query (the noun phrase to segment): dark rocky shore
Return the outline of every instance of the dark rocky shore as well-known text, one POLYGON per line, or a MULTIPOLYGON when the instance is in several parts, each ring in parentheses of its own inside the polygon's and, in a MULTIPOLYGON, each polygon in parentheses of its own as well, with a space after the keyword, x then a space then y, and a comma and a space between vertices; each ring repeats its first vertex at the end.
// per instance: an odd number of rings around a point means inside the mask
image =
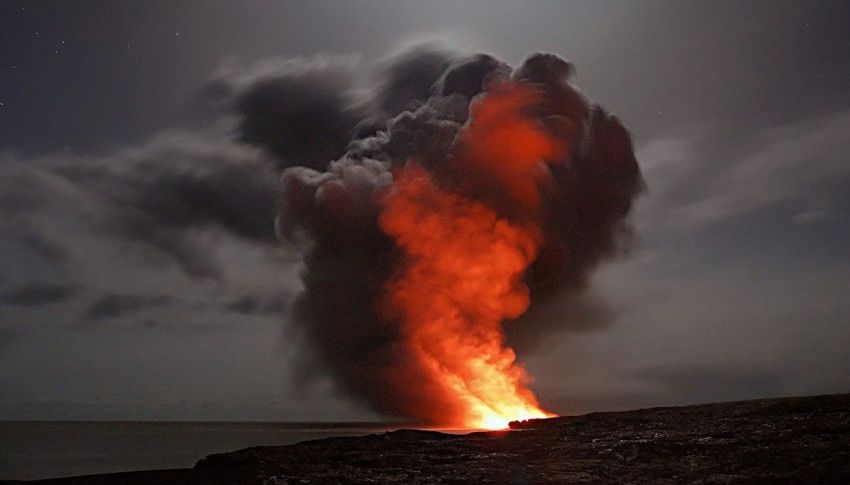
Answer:
POLYGON ((605 413, 512 423, 512 431, 452 435, 428 431, 404 430, 375 435, 309 441, 287 446, 259 447, 208 456, 191 469, 136 472, 40 481, 57 485, 85 483, 97 485, 178 483, 184 484, 397 483, 749 483, 850 483, 850 394, 826 396, 762 400, 605 413))

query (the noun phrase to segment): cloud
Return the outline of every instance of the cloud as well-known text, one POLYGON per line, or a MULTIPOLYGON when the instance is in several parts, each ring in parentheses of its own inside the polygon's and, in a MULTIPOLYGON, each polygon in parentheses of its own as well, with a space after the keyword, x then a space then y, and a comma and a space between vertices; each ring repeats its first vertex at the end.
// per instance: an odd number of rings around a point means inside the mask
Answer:
POLYGON ((249 66, 227 65, 212 76, 201 96, 210 124, 163 130, 143 143, 90 155, 68 151, 36 156, 0 151, 0 214, 5 222, 0 228, 0 273, 6 286, 19 286, 0 295, 15 323, 8 330, 21 335, 39 328, 89 328, 91 323, 128 317, 157 325, 126 326, 141 331, 175 332, 196 335, 229 330, 240 321, 233 316, 241 312, 278 324, 289 302, 288 293, 299 288, 291 249, 279 248, 274 226, 280 167, 292 162, 324 164, 346 146, 354 126, 351 118, 364 98, 353 87, 357 58, 326 56, 257 62, 249 66), (36 285, 30 281, 66 281, 67 285, 36 285), (163 295, 151 294, 151 288, 162 288, 163 295))
MULTIPOLYGON (((164 312, 174 311, 174 301, 201 302, 225 315, 230 310, 250 312, 266 317, 288 304, 272 294, 283 293, 286 285, 298 287, 294 274, 280 279, 280 269, 286 274, 295 262, 278 246, 274 225, 280 167, 292 162, 323 165, 345 148, 354 127, 354 117, 365 97, 357 94, 353 81, 358 60, 353 57, 316 57, 256 62, 250 66, 224 66, 207 83, 202 98, 212 105, 213 122, 207 127, 164 130, 143 143, 93 155, 67 151, 30 157, 11 152, 0 152, 0 247, 6 256, 0 262, 0 272, 9 285, 27 285, 26 281, 68 281, 68 288, 23 287, 3 294, 5 304, 32 309, 18 320, 37 319, 40 304, 64 303, 63 312, 91 321, 128 315, 150 306, 162 307, 164 312), (110 293, 94 302, 79 302, 69 288, 82 288, 93 294, 110 293), (166 284, 172 300, 150 296, 148 287, 166 284), (331 149, 326 155, 314 150, 331 149)), ((177 312, 176 318, 195 321, 177 312)))
POLYGON ((434 92, 433 86, 444 76, 447 68, 460 56, 436 42, 415 45, 383 61, 377 66, 380 81, 375 96, 380 117, 392 117, 403 111, 412 111, 429 99, 434 92))
POLYGON ((141 146, 123 149, 98 157, 59 154, 28 160, 7 154, 0 170, 4 176, 3 188, 17 194, 0 205, 8 223, 2 234, 4 239, 21 241, 28 249, 57 262, 80 257, 78 244, 68 243, 75 237, 74 231, 85 231, 81 236, 125 241, 174 261, 190 276, 196 278, 219 277, 221 272, 210 248, 205 245, 203 234, 212 230, 221 230, 238 237, 270 245, 274 243, 273 221, 276 174, 258 157, 257 152, 224 140, 215 140, 195 134, 181 133, 163 133, 141 146))
MULTIPOLYGON (((20 332, 15 331, 14 329, 6 328, 0 326, 0 351, 10 346, 16 342, 21 336, 20 332)), ((0 316, 2 316, 1 312, 0 316)))
POLYGON ((173 298, 167 295, 156 295, 152 296, 127 294, 116 294, 112 293, 100 297, 89 306, 84 315, 84 318, 89 321, 95 321, 110 318, 121 317, 138 311, 146 308, 166 305, 172 302, 173 298))
MULTIPOLYGON (((606 267, 593 279, 592 288, 607 298, 615 322, 602 333, 564 333, 553 346, 531 356, 526 365, 535 374, 542 401, 565 413, 759 397, 846 392, 850 372, 847 293, 850 289, 850 259, 846 251, 850 238, 846 222, 850 201, 846 151, 838 149, 850 138, 850 112, 801 119, 787 125, 733 134, 722 124, 673 129, 664 136, 644 143, 637 152, 649 191, 638 203, 634 221, 640 238, 629 261, 606 267)), ((569 318, 570 313, 555 310, 551 318, 569 318)))
POLYGON ((782 375, 777 369, 767 370, 751 366, 717 365, 709 365, 695 363, 683 365, 657 365, 640 368, 633 371, 633 378, 642 381, 647 386, 664 396, 663 401, 670 403, 693 403, 751 398, 779 397, 783 394, 782 375))
MULTIPOLYGON (((271 309, 280 307, 268 295, 283 294, 289 285, 293 292, 298 285, 287 249, 279 247, 273 229, 278 176, 272 163, 257 149, 235 142, 226 131, 216 135, 206 132, 164 131, 142 144, 93 155, 64 152, 29 158, 9 152, 0 153, 0 211, 5 223, 0 228, 0 271, 6 291, 0 293, 0 301, 6 308, 7 329, 18 334, 88 329, 115 318, 127 330, 199 335, 226 331, 239 323, 223 309, 224 303, 245 295, 264 295, 257 317, 279 326, 281 314, 271 317, 271 309), (168 323, 154 327, 134 326, 127 319, 143 319, 153 316, 168 323), (63 282, 43 286, 31 282, 63 282)), ((9 340, 13 347, 24 339, 9 340)))
POLYGON ((267 315, 271 316, 282 317, 289 308, 290 302, 290 295, 282 294, 271 298, 263 298, 252 295, 248 295, 237 298, 224 305, 224 310, 230 313, 249 315, 267 315))
POLYGON ((13 288, 0 294, 0 303, 11 306, 26 307, 31 307, 66 301, 78 292, 80 286, 73 284, 60 284, 45 282, 30 282, 13 288))
POLYGON ((208 84, 207 91, 232 107, 239 114, 238 133, 241 141, 264 149, 275 157, 281 167, 300 165, 320 169, 343 153, 353 134, 356 124, 361 117, 354 94, 353 71, 357 60, 349 57, 318 56, 310 59, 302 58, 267 61, 253 66, 237 68, 230 67, 222 68, 208 84))
POLYGON ((647 160, 646 175, 654 192, 649 205, 659 218, 685 226, 702 226, 726 221, 767 209, 777 209, 788 213, 787 218, 802 222, 815 222, 843 216, 843 209, 848 203, 847 193, 850 188, 850 176, 847 171, 847 151, 835 148, 846 145, 850 135, 850 112, 846 111, 806 120, 764 130, 746 141, 747 149, 729 153, 711 147, 725 136, 720 132, 709 132, 656 140, 641 147, 640 156, 647 160))

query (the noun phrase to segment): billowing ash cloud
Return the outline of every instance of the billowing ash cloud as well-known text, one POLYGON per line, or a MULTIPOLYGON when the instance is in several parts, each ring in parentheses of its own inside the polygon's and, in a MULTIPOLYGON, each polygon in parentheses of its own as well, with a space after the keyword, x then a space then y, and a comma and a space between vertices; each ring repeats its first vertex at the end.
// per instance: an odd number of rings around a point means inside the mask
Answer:
POLYGON ((358 122, 363 118, 352 91, 353 60, 344 58, 317 58, 312 60, 296 59, 268 61, 248 69, 223 69, 208 82, 206 89, 211 98, 225 101, 240 117, 238 129, 240 141, 263 148, 277 159, 279 166, 286 167, 295 165, 324 169, 328 161, 344 153, 358 122))
MULTIPOLYGON (((554 332, 568 328, 585 329, 610 322, 610 314, 599 298, 586 293, 589 274, 604 260, 619 255, 628 243, 630 233, 626 218, 643 184, 629 134, 618 119, 590 101, 569 82, 573 66, 554 54, 533 54, 515 69, 489 55, 465 56, 432 47, 419 47, 382 66, 378 88, 356 110, 344 107, 339 94, 322 89, 323 82, 293 89, 292 81, 267 81, 241 93, 237 103, 243 115, 242 138, 279 154, 285 167, 277 228, 281 237, 306 243, 303 277, 304 289, 293 306, 293 321, 313 352, 297 367, 303 377, 329 372, 341 390, 386 414, 422 419, 432 418, 419 410, 429 382, 420 380, 401 344, 399 326, 380 309, 385 287, 400 263, 400 249, 379 227, 380 201, 409 163, 425 169, 438 183, 485 203, 508 221, 530 218, 503 189, 504 181, 471 162, 482 154, 467 154, 464 140, 476 124, 469 116, 490 92, 508 84, 527 86, 536 96, 530 107, 532 117, 565 148, 561 157, 541 162, 542 178, 533 183, 541 202, 534 216, 544 236, 539 252, 525 276, 532 302, 527 315, 507 324, 508 342, 519 350, 529 349, 554 332), (408 369, 408 382, 398 382, 399 369, 408 369), (344 132, 349 136, 339 156, 330 156, 341 147, 344 132), (299 113, 306 115, 304 125, 298 122, 299 113)), ((495 149, 509 149, 511 132, 493 137, 495 149)))

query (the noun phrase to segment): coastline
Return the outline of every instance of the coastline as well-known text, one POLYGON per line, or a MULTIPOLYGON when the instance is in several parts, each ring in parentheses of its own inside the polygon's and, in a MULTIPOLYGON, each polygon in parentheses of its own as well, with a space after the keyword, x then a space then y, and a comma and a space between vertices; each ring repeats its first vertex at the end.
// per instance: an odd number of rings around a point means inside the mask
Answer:
POLYGON ((597 413, 511 423, 511 430, 456 435, 426 430, 400 430, 362 436, 317 439, 291 445, 255 447, 207 456, 192 468, 142 471, 30 481, 5 481, 0 483, 89 484, 99 485, 128 484, 353 483, 370 481, 384 483, 428 483, 448 477, 452 482, 481 483, 647 482, 676 483, 766 483, 771 482, 850 483, 850 394, 822 396, 770 399, 597 413))

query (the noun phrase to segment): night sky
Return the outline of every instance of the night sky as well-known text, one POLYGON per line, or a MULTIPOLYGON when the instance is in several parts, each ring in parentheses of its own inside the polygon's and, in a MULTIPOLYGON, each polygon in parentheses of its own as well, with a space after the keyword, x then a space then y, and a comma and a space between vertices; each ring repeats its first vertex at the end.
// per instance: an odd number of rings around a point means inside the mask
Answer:
POLYGON ((576 64, 575 85, 619 117, 631 131, 647 187, 632 216, 637 237, 628 257, 606 264, 593 278, 589 294, 606 303, 605 318, 584 329, 565 330, 521 359, 536 379, 533 385, 545 407, 564 413, 723 400, 850 391, 850 30, 850 8, 845 2, 753 1, 742 2, 344 1, 303 2, 241 1, 5 1, 0 9, 0 419, 359 420, 384 418, 336 392, 331 381, 320 376, 308 386, 297 385, 291 364, 301 350, 293 341, 288 312, 300 288, 298 248, 276 241, 272 224, 277 172, 270 153, 239 139, 233 93, 270 73, 310 72, 323 87, 345 77, 356 97, 369 96, 376 67, 413 46, 432 41, 459 52, 487 52, 515 65, 535 51, 555 52, 576 64))

